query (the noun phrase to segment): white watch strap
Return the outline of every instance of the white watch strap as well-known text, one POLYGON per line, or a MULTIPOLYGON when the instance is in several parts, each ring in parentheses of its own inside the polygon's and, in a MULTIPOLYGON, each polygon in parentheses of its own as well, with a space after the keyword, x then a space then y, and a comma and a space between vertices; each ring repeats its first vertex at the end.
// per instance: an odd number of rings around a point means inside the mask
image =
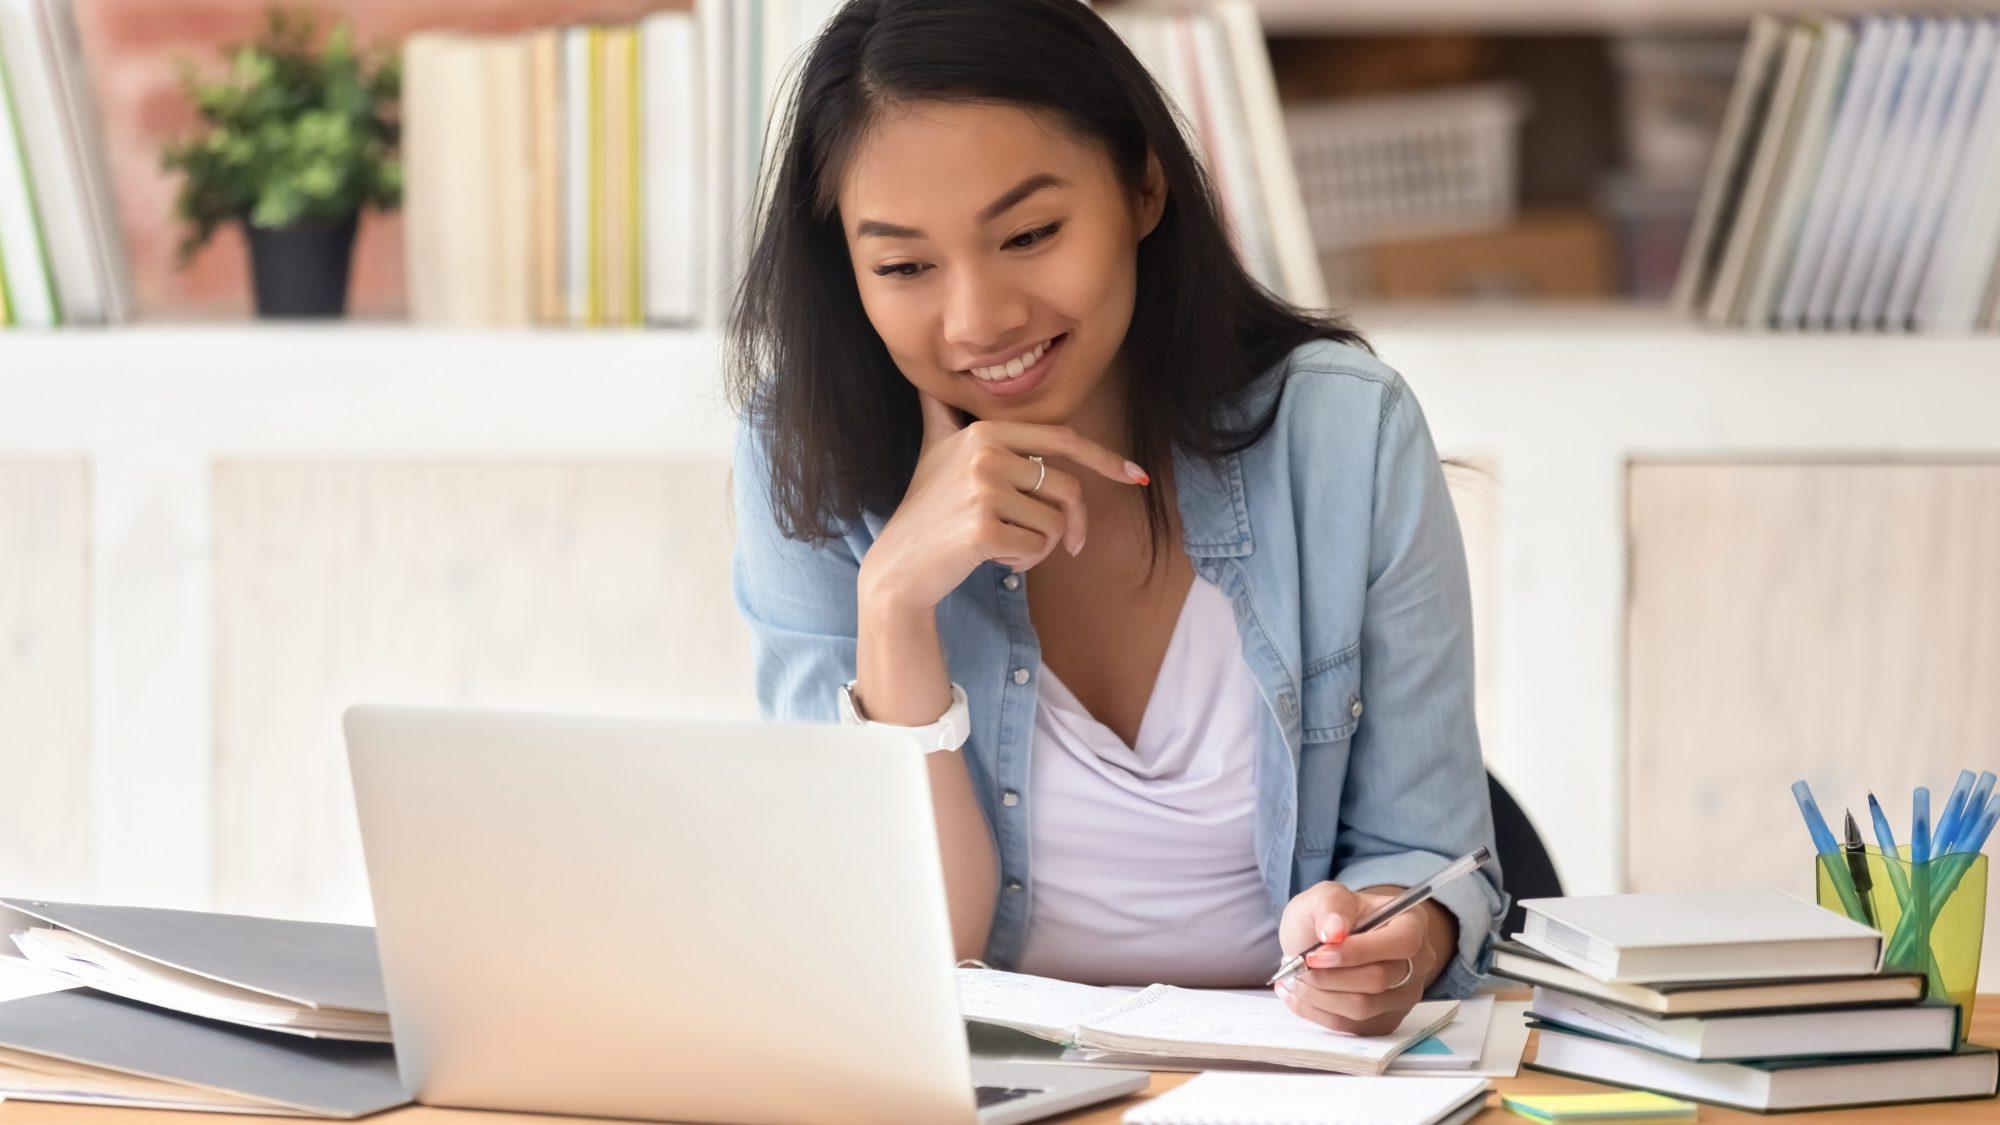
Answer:
POLYGON ((923 726, 910 726, 872 721, 862 715, 852 695, 852 689, 856 681, 848 681, 839 689, 839 705, 842 722, 851 725, 878 727, 902 732, 917 740, 927 752, 958 750, 968 740, 970 727, 968 698, 962 687, 955 682, 951 683, 952 702, 943 715, 933 723, 923 726))

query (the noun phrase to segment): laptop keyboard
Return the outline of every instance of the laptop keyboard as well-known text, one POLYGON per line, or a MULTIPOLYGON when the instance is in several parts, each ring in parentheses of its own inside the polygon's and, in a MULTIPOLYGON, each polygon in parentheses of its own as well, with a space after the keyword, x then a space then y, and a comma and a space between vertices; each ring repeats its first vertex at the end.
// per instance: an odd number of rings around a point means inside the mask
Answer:
POLYGON ((976 1107, 982 1109, 1006 1103, 1023 1097, 1042 1092, 1040 1088, 1016 1088, 997 1086, 983 1086, 975 1086, 976 1107))

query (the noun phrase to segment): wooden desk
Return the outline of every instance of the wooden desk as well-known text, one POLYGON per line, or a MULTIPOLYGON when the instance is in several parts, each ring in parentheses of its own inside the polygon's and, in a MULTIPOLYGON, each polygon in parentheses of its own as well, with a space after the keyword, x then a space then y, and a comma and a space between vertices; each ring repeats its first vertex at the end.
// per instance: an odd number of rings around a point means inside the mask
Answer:
MULTIPOLYGON (((1790 1125, 1812 1125, 1821 1121, 1852 1125, 1921 1122, 1925 1125, 1992 1125, 2000 1120, 2000 1101, 1989 1099, 1782 1115, 1770 1118, 1708 1105, 1699 1106, 1697 1121, 1778 1121, 1790 1125)), ((142 1110, 12 1101, 0 1104, 0 1125, 295 1125, 308 1119, 238 1115, 195 1115, 180 1111, 142 1110)), ((604 1120, 416 1107, 410 1107, 362 1119, 372 1125, 598 1125, 604 1120)), ((1190 1074, 1158 1072, 1143 1093, 1050 1120, 1061 1125, 1117 1125, 1126 1110, 1189 1079, 1190 1074)), ((1608 1087, 1524 1069, 1515 1078, 1492 1079, 1497 1092, 1550 1094, 1604 1092, 1608 1087)), ((1976 1042, 2000 1045, 2000 994, 1987 994, 1978 999, 1972 1039, 1976 1042)), ((1501 1109, 1496 1092, 1476 1121, 1521 1123, 1527 1120, 1501 1109)), ((1531 1035, 1526 1056, 1532 1058, 1536 1042, 1531 1035)))

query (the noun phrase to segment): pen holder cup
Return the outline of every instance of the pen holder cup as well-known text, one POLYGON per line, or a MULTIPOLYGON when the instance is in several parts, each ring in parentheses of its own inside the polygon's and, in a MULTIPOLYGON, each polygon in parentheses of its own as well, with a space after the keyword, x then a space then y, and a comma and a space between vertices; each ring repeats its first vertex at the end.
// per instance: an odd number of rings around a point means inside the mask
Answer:
POLYGON ((1971 1026, 1981 950, 1988 881, 1988 859, 1983 853, 1951 853, 1915 865, 1905 846, 1892 855, 1870 847, 1862 852, 1868 883, 1860 888, 1847 853, 1837 852, 1819 856, 1816 863, 1817 904, 1878 929, 1885 935, 1884 969, 1922 973, 1926 978, 1926 1000, 1947 999, 1960 1008, 1959 1035, 1963 1041, 1971 1026))

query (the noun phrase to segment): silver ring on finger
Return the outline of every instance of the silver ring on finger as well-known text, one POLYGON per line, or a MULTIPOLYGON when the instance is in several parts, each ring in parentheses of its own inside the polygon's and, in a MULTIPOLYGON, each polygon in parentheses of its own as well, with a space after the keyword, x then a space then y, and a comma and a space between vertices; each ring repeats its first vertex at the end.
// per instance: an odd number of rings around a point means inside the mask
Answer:
POLYGON ((1395 982, 1390 987, 1392 990, 1403 986, 1411 980, 1414 972, 1414 966, 1413 959, 1406 958, 1406 971, 1402 978, 1395 982))
POLYGON ((1038 477, 1033 487, 1028 490, 1029 495, 1037 492, 1044 482, 1046 477, 1046 467, 1043 457, 1039 455, 1026 455, 1028 460, 1035 463, 1038 468, 1038 477))

